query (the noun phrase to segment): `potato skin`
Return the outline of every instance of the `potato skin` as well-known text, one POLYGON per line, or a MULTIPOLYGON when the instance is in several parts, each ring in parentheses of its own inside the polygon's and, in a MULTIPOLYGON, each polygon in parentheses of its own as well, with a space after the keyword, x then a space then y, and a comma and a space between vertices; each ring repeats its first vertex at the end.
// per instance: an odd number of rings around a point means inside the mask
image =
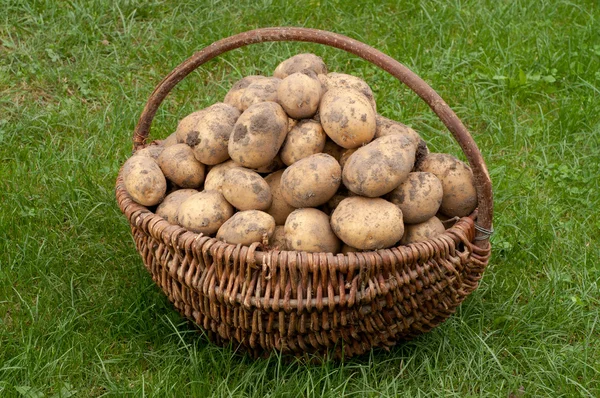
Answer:
POLYGON ((199 193, 199 191, 192 189, 180 189, 168 194, 162 202, 157 208, 155 213, 163 218, 167 221, 172 224, 178 224, 178 220, 177 213, 179 207, 186 199, 195 194, 199 193))
POLYGON ((277 102, 278 98, 276 93, 281 82, 281 79, 273 77, 266 77, 263 79, 259 79, 251 83, 244 91, 240 99, 241 106, 243 111, 255 104, 268 101, 277 102))
POLYGON ((342 155, 345 150, 346 149, 338 145, 332 140, 328 137, 327 137, 322 153, 328 154, 335 158, 339 163, 340 160, 342 155))
POLYGON ((281 159, 285 165, 289 166, 301 159, 323 151, 327 137, 323 130, 321 124, 312 120, 302 120, 293 128, 289 131, 280 152, 281 159))
POLYGON ((123 177, 125 188, 134 201, 144 206, 153 206, 159 204, 163 199, 165 195, 167 187, 167 183, 165 177, 158 164, 153 158, 142 156, 132 156, 127 160, 123 166, 123 177))
POLYGON ((156 160, 160 155, 164 149, 164 146, 160 145, 149 145, 144 148, 137 151, 132 155, 135 156, 143 156, 152 158, 156 160))
POLYGON ((206 165, 215 165, 223 162, 229 159, 228 148, 228 142, 235 124, 241 113, 236 107, 223 103, 216 103, 205 109, 203 115, 196 124, 196 128, 198 132, 198 142, 193 148, 195 158, 200 162, 206 165))
POLYGON ((230 169, 236 167, 240 167, 240 165, 236 163, 232 160, 229 160, 220 164, 216 165, 210 169, 206 176, 204 184, 204 190, 208 191, 210 190, 214 190, 222 192, 222 187, 224 180, 226 172, 230 169))
POLYGON ((200 186, 204 180, 205 174, 205 167, 202 163, 198 162, 194 156, 193 150, 186 144, 178 144, 165 148, 158 159, 158 163, 166 178, 173 182, 178 186, 184 188, 196 188, 200 186))
POLYGON ((418 133, 413 129, 401 123, 387 118, 381 115, 377 114, 376 117, 376 127, 375 138, 379 138, 384 136, 397 134, 402 135, 407 137, 417 146, 422 139, 418 133))
POLYGON ((357 91, 352 89, 331 89, 323 95, 319 106, 320 120, 322 126, 327 135, 337 144, 342 147, 347 149, 359 147, 369 142, 373 139, 376 128, 375 112, 364 95, 357 91))
POLYGON ((400 242, 402 245, 406 245, 415 242, 425 241, 434 237, 444 232, 445 230, 444 226, 438 218, 434 216, 421 223, 415 224, 405 225, 405 232, 400 242))
POLYGON ((234 208, 225 199, 222 194, 216 191, 204 191, 191 196, 181 203, 177 212, 177 216, 179 225, 195 233, 202 233, 205 235, 211 235, 218 231, 221 226, 234 214, 234 208))
POLYGON ((277 89, 277 100, 289 116, 296 119, 303 119, 312 117, 317 111, 321 95, 321 85, 313 71, 311 75, 303 73, 295 73, 288 76, 282 80, 277 89))
POLYGON ((232 160, 245 167, 254 169, 269 165, 276 156, 284 141, 288 130, 288 118, 284 111, 279 104, 272 102, 262 102, 251 106, 238 118, 228 144, 228 151, 232 160))
POLYGON ((327 67, 321 58, 311 53, 302 53, 294 56, 281 62, 276 68, 273 74, 273 76, 283 79, 291 74, 308 70, 312 71, 318 75, 327 73, 327 67))
POLYGON ((269 246, 270 250, 279 250, 281 251, 288 250, 286 241, 285 236, 285 230, 283 225, 276 225, 273 233, 269 240, 269 246))
POLYGON ((334 232, 345 244, 361 250, 376 250, 390 247, 400 240, 404 232, 402 212, 397 206, 383 199, 377 198, 349 197, 341 202, 331 215, 331 225, 334 232))
POLYGON ((392 135, 379 138, 355 151, 345 163, 342 175, 344 185, 351 191, 361 196, 374 197, 379 197, 391 191, 407 178, 414 165, 415 157, 415 148, 411 141, 401 135, 392 135))
POLYGON ((258 210, 249 210, 236 213, 219 228, 217 235, 217 239, 222 240, 228 243, 235 244, 249 245, 255 242, 261 242, 270 239, 274 232, 275 228, 275 220, 268 214, 258 210))
POLYGON ((290 214, 285 224, 285 237, 288 250, 312 252, 336 253, 340 251, 341 242, 333 232, 330 223, 329 218, 326 214, 319 210, 311 208, 305 208, 296 210, 290 214))
POLYGON ((262 79, 267 78, 265 76, 255 75, 249 75, 237 81, 231 88, 226 95, 223 101, 225 103, 236 107, 240 111, 244 110, 241 103, 241 98, 243 95, 246 88, 252 83, 262 79))
POLYGON ((272 161, 268 164, 264 166, 254 169, 256 172, 261 173, 272 173, 281 169, 285 168, 285 165, 281 159, 279 152, 272 161))
POLYGON ((425 221, 436 215, 442 202, 443 192, 442 182, 433 173, 423 172, 411 172, 406 180, 388 194, 387 199, 398 206, 402 211, 405 223, 410 224, 417 224, 425 221))
POLYGON ((296 209, 284 200, 281 190, 281 177, 284 171, 280 170, 273 173, 266 176, 264 180, 267 182, 270 188, 272 196, 272 201, 271 205, 268 209, 264 210, 275 219, 276 225, 284 225, 288 215, 296 209))
POLYGON ((174 145, 178 143, 177 141, 177 137, 176 132, 175 132, 171 134, 165 139, 160 142, 160 145, 164 147, 168 147, 174 145))
POLYGON ((202 118, 204 114, 204 110, 198 110, 188 115, 182 119, 180 121, 175 132, 177 143, 184 143, 192 147, 198 143, 198 133, 197 124, 202 118))
POLYGON ((319 153, 302 159, 285 169, 281 178, 281 192, 285 201, 290 205, 297 208, 310 207, 317 207, 329 201, 335 194, 341 183, 341 168, 336 160, 330 155, 319 153))
POLYGON ((429 172, 435 174, 437 178, 441 180, 443 188, 443 196, 440 211, 444 214, 451 217, 456 216, 462 217, 471 214, 477 206, 477 197, 473 174, 469 166, 452 155, 440 153, 428 153, 422 160, 418 167, 418 171, 429 172))
POLYGON ((322 85, 323 93, 332 89, 352 89, 357 91, 366 97, 376 113, 376 102, 372 91, 369 85, 363 80, 355 76, 342 73, 331 72, 326 75, 319 75, 318 77, 322 85))
POLYGON ((271 206, 272 200, 271 190, 268 183, 257 173, 251 170, 240 167, 235 167, 226 171, 222 188, 222 193, 226 200, 239 210, 266 210, 271 206))

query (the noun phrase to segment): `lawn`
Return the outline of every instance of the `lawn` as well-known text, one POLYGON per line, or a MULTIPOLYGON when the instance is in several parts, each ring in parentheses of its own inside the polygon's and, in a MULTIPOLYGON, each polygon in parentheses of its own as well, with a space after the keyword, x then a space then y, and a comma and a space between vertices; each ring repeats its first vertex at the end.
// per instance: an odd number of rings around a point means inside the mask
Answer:
MULTIPOLYGON (((192 396, 305 397, 334 396, 397 396, 600 397, 600 217, 596 214, 600 203, 600 4, 595 0, 510 0, 392 1, 364 2, 353 0, 261 1, 34 1, 0 0, 0 347, 0 397, 192 396), (215 347, 179 316, 146 272, 113 195, 118 168, 131 152, 132 131, 147 98, 161 78, 195 51, 223 37, 254 28, 285 25, 328 29, 361 40, 401 61, 435 88, 469 128, 484 156, 492 178, 495 197, 493 254, 483 281, 452 318, 432 332, 393 348, 344 361, 310 364, 277 357, 255 361, 228 348, 215 347)), ((380 113, 412 125, 427 141, 431 150, 459 154, 459 147, 426 105, 392 77, 354 56, 318 45, 279 43, 255 45, 230 52, 208 63, 177 86, 159 110, 151 137, 166 138, 184 115, 222 99, 230 86, 243 75, 271 72, 280 61, 295 53, 310 51, 322 56, 331 70, 361 75, 373 88, 380 113)))

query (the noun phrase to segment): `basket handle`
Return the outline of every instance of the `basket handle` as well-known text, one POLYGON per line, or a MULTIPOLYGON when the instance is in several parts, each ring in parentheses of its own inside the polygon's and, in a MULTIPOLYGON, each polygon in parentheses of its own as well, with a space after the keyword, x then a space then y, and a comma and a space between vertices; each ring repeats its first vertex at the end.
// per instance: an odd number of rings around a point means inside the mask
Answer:
POLYGON ((246 45, 264 42, 289 41, 312 42, 338 48, 363 58, 391 74, 417 94, 435 113, 456 139, 467 158, 474 174, 478 200, 478 213, 477 222, 479 227, 476 231, 478 239, 474 242, 480 247, 485 248, 489 246, 489 235, 486 231, 491 231, 493 215, 493 198, 491 182, 487 168, 479 149, 464 125, 448 105, 425 81, 405 66, 389 56, 361 42, 339 34, 316 29, 287 27, 274 27, 257 29, 241 33, 215 42, 194 54, 169 73, 154 89, 143 110, 134 131, 133 140, 134 151, 144 146, 150 131, 150 127, 159 106, 174 86, 201 65, 221 54, 246 45))

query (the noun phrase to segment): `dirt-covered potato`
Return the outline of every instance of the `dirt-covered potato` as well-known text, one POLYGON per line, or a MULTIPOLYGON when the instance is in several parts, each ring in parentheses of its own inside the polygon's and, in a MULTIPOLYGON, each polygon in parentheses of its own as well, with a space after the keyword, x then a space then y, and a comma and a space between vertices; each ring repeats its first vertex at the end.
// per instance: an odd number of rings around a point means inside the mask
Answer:
POLYGON ((196 189, 181 189, 173 192, 167 195, 160 205, 156 208, 156 214, 162 217, 167 221, 172 224, 178 224, 178 220, 177 213, 179 207, 186 199, 195 194, 199 193, 196 189))
POLYGON ((329 218, 326 214, 319 210, 311 208, 305 208, 296 210, 290 214, 285 224, 285 237, 288 250, 314 252, 337 253, 341 247, 341 242, 333 232, 330 223, 329 218))
POLYGON ((245 89, 240 99, 242 110, 246 110, 252 105, 259 103, 268 101, 277 102, 277 90, 282 80, 274 77, 265 77, 264 79, 260 79, 253 82, 245 89))
POLYGON ((392 191, 388 194, 387 199, 398 206, 402 211, 405 223, 410 224, 415 224, 423 222, 434 216, 438 211, 442 201, 443 193, 443 189, 441 181, 432 173, 424 172, 412 172, 408 174, 408 178, 392 191))
POLYGON ((329 138, 327 138, 323 149, 322 152, 323 153, 331 155, 333 157, 339 162, 343 153, 346 149, 338 145, 332 140, 329 138))
POLYGON ((262 102, 251 106, 238 118, 228 144, 228 151, 232 160, 245 167, 255 169, 271 164, 279 151, 285 139, 288 129, 288 117, 280 105, 274 102, 262 102))
POLYGON ((165 148, 158 159, 158 163, 166 178, 182 188, 196 188, 200 186, 204 180, 205 174, 205 167, 202 163, 198 162, 194 156, 193 150, 186 144, 178 144, 165 148))
POLYGON ((205 235, 211 235, 218 231, 221 226, 234 214, 234 209, 232 205, 226 201, 222 194, 216 191, 204 191, 191 196, 181 203, 177 212, 177 217, 179 225, 193 232, 202 233, 205 235))
POLYGON ((230 105, 235 106, 238 110, 242 111, 244 110, 241 103, 241 98, 244 93, 245 89, 252 83, 265 78, 265 76, 255 75, 250 75, 243 78, 236 82, 228 92, 225 97, 223 102, 230 105))
POLYGON ((273 217, 266 213, 258 210, 248 210, 236 213, 220 227, 217 233, 217 239, 222 240, 228 243, 235 244, 249 245, 255 242, 268 242, 274 232, 276 226, 273 217))
POLYGON ((125 163, 123 167, 123 176, 125 188, 134 201, 145 206, 152 206, 156 205, 162 201, 165 195, 167 188, 167 183, 165 177, 158 164, 153 158, 142 156, 131 156, 125 163))
POLYGON ((202 118, 204 114, 204 109, 193 112, 182 119, 181 119, 179 123, 175 132, 177 143, 185 143, 191 147, 197 144, 198 140, 198 133, 197 124, 202 118))
POLYGON ((272 161, 268 165, 264 166, 254 169, 256 172, 268 174, 282 169, 286 166, 283 162, 281 158, 279 152, 272 161))
POLYGON ((342 176, 344 185, 351 191, 361 196, 374 197, 379 197, 391 191, 407 178, 414 165, 415 157, 415 147, 406 137, 398 135, 392 135, 379 138, 368 144, 358 149, 349 157, 344 166, 342 176))
POLYGON ((371 141, 374 136, 376 128, 375 112, 365 96, 353 89, 344 89, 336 88, 326 92, 322 97, 319 108, 321 125, 326 133, 335 143, 344 148, 356 148, 371 141))
POLYGON ((316 113, 321 96, 321 84, 312 70, 305 73, 295 73, 288 76, 282 80, 277 89, 277 100, 289 116, 296 119, 303 119, 312 117, 316 113))
POLYGON ((340 157, 339 162, 341 167, 344 168, 345 165, 348 159, 352 154, 358 150, 358 148, 353 148, 351 149, 347 149, 343 151, 341 156, 340 157))
POLYGON ((270 188, 272 196, 272 202, 270 207, 265 211, 273 217, 277 225, 284 225, 288 215, 296 209, 284 200, 281 190, 281 177, 284 171, 280 170, 265 177, 264 179, 268 184, 270 188))
POLYGON ((332 198, 326 203, 319 208, 324 212, 329 215, 335 210, 341 201, 351 196, 357 196, 349 191, 342 185, 332 198))
POLYGON ((275 229, 269 241, 269 248, 272 250, 277 250, 281 251, 288 250, 286 241, 285 236, 285 230, 283 225, 276 225, 275 229))
POLYGON ((226 171, 222 187, 222 193, 226 200, 239 210, 266 210, 271 206, 272 198, 271 190, 268 183, 257 173, 251 170, 237 166, 226 171))
POLYGON ((359 252, 360 250, 351 246, 347 245, 348 244, 343 244, 340 250, 340 251, 342 254, 346 254, 350 252, 359 252))
POLYGON ((313 54, 307 53, 298 54, 280 63, 276 68, 273 74, 276 77, 282 79, 294 73, 310 70, 314 72, 318 75, 327 73, 327 67, 321 58, 313 54))
POLYGON ((342 73, 332 72, 326 75, 319 75, 318 77, 321 83, 324 92, 333 89, 353 89, 359 92, 365 96, 373 108, 376 112, 376 104, 372 90, 366 82, 358 77, 342 73))
POLYGON ((210 190, 214 190, 222 192, 222 187, 224 180, 225 174, 228 170, 235 167, 240 167, 240 165, 231 160, 225 162, 214 166, 207 172, 204 184, 204 190, 208 191, 210 190))
POLYGON ((471 214, 477 206, 477 200, 476 191, 473 174, 469 166, 452 155, 440 153, 428 153, 422 160, 418 167, 418 171, 429 172, 435 174, 437 178, 441 180, 443 188, 443 196, 440 208, 441 212, 448 216, 457 216, 462 217, 471 214))
POLYGON ((228 149, 228 143, 235 124, 241 113, 236 107, 223 103, 216 103, 205 109, 203 114, 196 124, 197 135, 198 139, 193 149, 196 159, 206 165, 215 165, 224 162, 229 158, 228 149))
POLYGON ((428 240, 444 232, 445 230, 444 226, 438 218, 434 216, 421 223, 415 224, 406 224, 404 234, 400 243, 406 245, 410 243, 428 240))
POLYGON ((390 247, 400 240, 404 232, 404 227, 402 213, 400 209, 392 203, 380 198, 349 197, 339 204, 331 216, 331 225, 334 232, 344 243, 355 248, 363 250, 376 250, 390 247))
POLYGON ((161 141, 160 145, 164 147, 168 147, 174 145, 178 143, 177 138, 177 133, 175 132, 171 134, 167 137, 167 138, 161 141))
POLYGON ((319 123, 313 120, 302 120, 293 128, 289 131, 280 152, 281 159, 285 165, 290 165, 301 159, 323 151, 327 137, 319 123))
POLYGON ((164 146, 160 145, 150 145, 148 146, 135 152, 133 156, 141 156, 150 157, 156 160, 160 155, 164 149, 164 146))
POLYGON ((319 153, 302 159, 285 169, 281 178, 281 190, 284 200, 293 207, 299 208, 320 206, 330 200, 338 189, 341 183, 341 168, 336 160, 330 155, 319 153))
POLYGON ((383 137, 384 136, 397 134, 406 136, 412 140, 416 146, 422 139, 417 132, 413 129, 399 122, 387 118, 378 114, 376 116, 376 127, 375 138, 383 137))

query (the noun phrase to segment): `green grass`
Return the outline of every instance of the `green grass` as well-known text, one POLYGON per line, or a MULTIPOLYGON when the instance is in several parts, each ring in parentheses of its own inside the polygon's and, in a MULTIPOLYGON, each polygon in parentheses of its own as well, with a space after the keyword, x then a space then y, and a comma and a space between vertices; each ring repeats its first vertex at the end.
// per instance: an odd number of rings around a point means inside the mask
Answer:
MULTIPOLYGON (((475 0, 379 2, 309 0, 304 2, 150 1, 0 1, 0 167, 0 396, 210 396, 399 396, 600 397, 600 216, 600 6, 596 0, 482 1, 475 0), (127 223, 115 204, 113 189, 118 168, 130 153, 132 130, 149 94, 159 80, 194 51, 218 39, 256 27, 279 25, 307 26, 335 31, 366 42, 406 64, 438 91, 470 129, 488 164, 495 191, 495 228, 493 256, 480 288, 462 305, 456 315, 434 331, 386 352, 380 351, 341 363, 307 364, 273 358, 255 361, 211 344, 179 316, 151 280, 133 246, 127 223)), ((380 112, 414 126, 435 150, 458 154, 460 149, 426 105, 392 78, 356 57, 317 45, 282 43, 256 45, 221 56, 185 79, 166 100, 158 114, 151 136, 166 137, 185 114, 221 99, 233 82, 245 74, 269 73, 285 57, 305 50, 323 56, 331 69, 363 76, 373 87, 380 112)))

